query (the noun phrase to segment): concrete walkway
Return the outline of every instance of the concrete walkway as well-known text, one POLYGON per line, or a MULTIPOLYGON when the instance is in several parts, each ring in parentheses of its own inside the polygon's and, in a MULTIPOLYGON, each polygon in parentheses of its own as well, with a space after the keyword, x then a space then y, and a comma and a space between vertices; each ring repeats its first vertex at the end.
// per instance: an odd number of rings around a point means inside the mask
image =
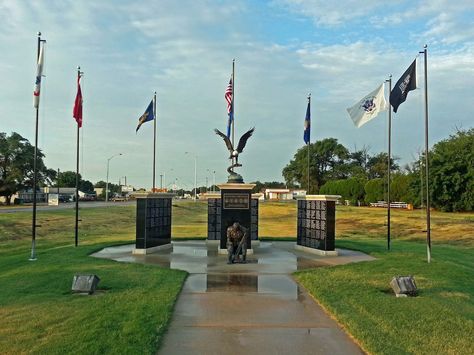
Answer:
POLYGON ((338 257, 318 256, 294 250, 294 242, 264 242, 255 248, 255 253, 248 256, 248 264, 226 265, 227 256, 217 254, 217 245, 207 244, 203 241, 173 242, 173 250, 144 256, 131 254, 132 246, 123 246, 104 249, 93 256, 129 262, 138 262, 185 270, 190 273, 177 302, 170 326, 158 354, 165 354, 334 354, 362 354, 361 350, 349 337, 292 278, 289 274, 298 270, 370 260, 374 258, 359 252, 340 250, 338 257))

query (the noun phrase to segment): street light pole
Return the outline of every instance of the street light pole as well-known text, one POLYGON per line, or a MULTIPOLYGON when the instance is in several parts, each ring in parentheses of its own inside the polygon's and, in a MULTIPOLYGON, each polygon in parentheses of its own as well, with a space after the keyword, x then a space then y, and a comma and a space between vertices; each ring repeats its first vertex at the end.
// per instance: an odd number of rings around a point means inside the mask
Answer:
POLYGON ((108 194, 109 176, 109 168, 110 160, 117 156, 121 156, 123 154, 121 153, 117 154, 116 154, 107 159, 107 170, 106 187, 106 202, 108 202, 108 194))
POLYGON ((213 183, 212 192, 215 192, 216 184, 215 179, 215 175, 216 171, 214 169, 213 174, 213 183))
MULTIPOLYGON (((197 199, 197 156, 193 154, 194 158, 194 193, 194 201, 198 200, 197 199)), ((185 152, 185 154, 192 154, 189 152, 185 152)))

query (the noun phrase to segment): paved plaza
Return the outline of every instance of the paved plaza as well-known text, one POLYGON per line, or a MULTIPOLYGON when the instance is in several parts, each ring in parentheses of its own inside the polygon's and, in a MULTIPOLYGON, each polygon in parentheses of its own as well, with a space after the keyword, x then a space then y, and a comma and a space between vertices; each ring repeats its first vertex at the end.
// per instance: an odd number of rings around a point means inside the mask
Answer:
POLYGON ((133 245, 106 248, 92 256, 124 262, 137 262, 184 270, 190 273, 176 304, 170 326, 158 354, 247 354, 251 353, 268 354, 357 354, 364 353, 334 320, 330 318, 302 287, 293 280, 291 273, 298 270, 372 260, 373 258, 360 252, 338 249, 339 256, 319 256, 294 250, 295 242, 261 242, 247 258, 247 264, 226 264, 227 256, 218 254, 217 245, 201 241, 173 242, 173 249, 146 255, 132 255, 133 245))

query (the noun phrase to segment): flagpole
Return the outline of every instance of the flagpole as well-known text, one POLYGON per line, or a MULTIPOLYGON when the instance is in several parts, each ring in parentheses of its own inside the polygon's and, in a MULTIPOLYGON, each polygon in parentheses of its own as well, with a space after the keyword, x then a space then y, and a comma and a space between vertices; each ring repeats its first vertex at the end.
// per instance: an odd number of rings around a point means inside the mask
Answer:
MULTIPOLYGON (((35 136, 34 159, 33 165, 34 170, 33 193, 33 204, 32 227, 32 241, 31 254, 29 260, 33 261, 37 260, 36 255, 36 221, 37 199, 37 161, 38 139, 39 113, 39 100, 36 108, 35 125, 35 136)), ((38 63, 40 55, 40 46, 41 42, 45 42, 45 40, 41 40, 41 32, 37 32, 37 53, 36 62, 38 63)))
POLYGON ((154 125, 154 131, 153 138, 154 136, 153 151, 153 184, 152 193, 156 192, 155 191, 155 181, 156 161, 156 91, 154 92, 153 105, 154 125))
POLYGON ((429 182, 429 156, 428 127, 428 95, 427 72, 427 45, 425 45, 424 50, 419 53, 424 53, 424 74, 425 104, 425 170, 425 175, 426 183, 425 181, 426 191, 426 208, 427 212, 426 217, 426 226, 427 256, 427 260, 429 264, 431 260, 431 246, 430 223, 430 205, 429 182))
MULTIPOLYGON (((78 195, 79 189, 79 157, 80 153, 79 147, 80 127, 79 122, 75 122, 77 123, 77 141, 76 145, 77 149, 76 154, 76 177, 75 198, 76 196, 75 203, 75 246, 78 247, 78 233, 79 211, 79 193, 78 195)), ((78 87, 80 84, 80 79, 83 73, 80 70, 80 65, 77 68, 77 79, 78 87)), ((81 101, 82 99, 82 92, 81 94, 81 101)))
POLYGON ((234 88, 235 84, 235 59, 233 59, 232 66, 232 102, 231 106, 232 122, 232 146, 234 146, 234 124, 235 118, 234 114, 235 112, 234 108, 235 98, 235 92, 234 88))
MULTIPOLYGON (((310 194, 310 139, 308 139, 307 148, 307 190, 308 188, 307 194, 310 194)), ((311 93, 309 93, 308 96, 308 105, 310 108, 311 97, 311 93)))
MULTIPOLYGON (((390 250, 391 246, 391 205, 390 207, 391 201, 390 193, 391 173, 391 115, 392 113, 391 106, 389 103, 388 122, 388 162, 387 173, 388 171, 387 178, 387 218, 387 249, 390 250)), ((391 93, 392 87, 392 75, 390 75, 388 80, 385 81, 389 83, 389 93, 391 93)))

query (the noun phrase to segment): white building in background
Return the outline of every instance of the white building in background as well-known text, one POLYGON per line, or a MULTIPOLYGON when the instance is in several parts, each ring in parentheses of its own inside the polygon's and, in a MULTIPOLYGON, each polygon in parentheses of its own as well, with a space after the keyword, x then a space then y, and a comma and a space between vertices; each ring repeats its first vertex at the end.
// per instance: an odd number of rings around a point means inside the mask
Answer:
POLYGON ((283 189, 267 188, 269 189, 265 189, 264 195, 266 200, 290 200, 302 198, 306 196, 306 190, 302 190, 298 189, 297 190, 283 189))

